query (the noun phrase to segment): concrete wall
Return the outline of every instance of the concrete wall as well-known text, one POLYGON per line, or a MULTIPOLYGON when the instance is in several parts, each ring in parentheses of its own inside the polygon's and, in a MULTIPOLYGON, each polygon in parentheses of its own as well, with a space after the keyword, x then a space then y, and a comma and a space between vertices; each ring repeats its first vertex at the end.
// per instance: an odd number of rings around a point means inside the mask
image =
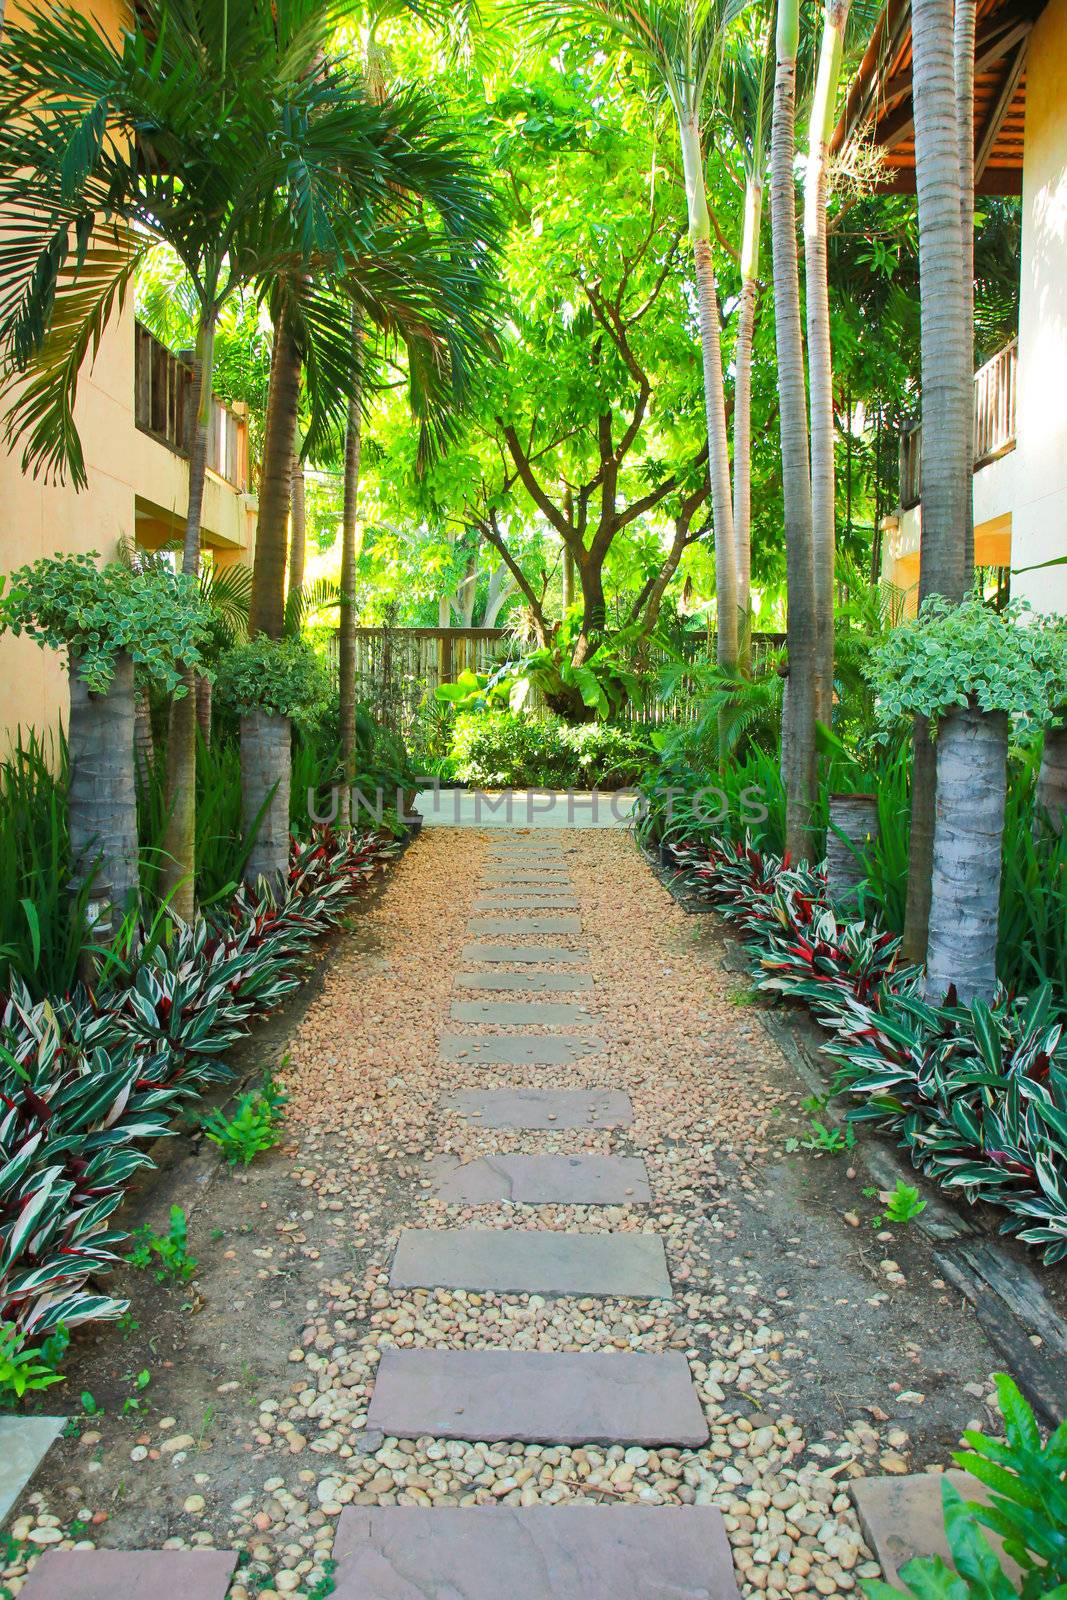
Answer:
MULTIPOLYGON (((77 494, 70 485, 48 485, 21 472, 19 446, 12 454, 0 446, 0 574, 45 555, 97 551, 104 560, 113 557, 122 538, 155 546, 182 533, 189 472, 185 460, 134 426, 134 309, 130 302, 107 328, 93 366, 82 371, 75 412, 86 463, 88 488, 77 494)), ((53 730, 65 715, 67 699, 66 675, 62 659, 27 640, 0 636, 0 755, 4 752, 19 726, 53 730)), ((255 501, 209 471, 204 506, 205 542, 225 553, 225 560, 248 559, 254 537, 255 501)), ((77 0, 104 27, 117 30, 125 13, 124 0, 77 0)), ((9 16, 26 15, 27 0, 8 0, 9 16)))
MULTIPOLYGON (((1016 569, 1067 554, 1067 96, 1064 85, 1064 64, 1067 59, 1067 0, 1051 0, 1034 28, 1027 60, 1018 388, 1018 445, 1013 461, 1012 566, 1016 569)), ((1012 576, 1012 591, 1041 610, 1067 613, 1067 566, 1012 576)))

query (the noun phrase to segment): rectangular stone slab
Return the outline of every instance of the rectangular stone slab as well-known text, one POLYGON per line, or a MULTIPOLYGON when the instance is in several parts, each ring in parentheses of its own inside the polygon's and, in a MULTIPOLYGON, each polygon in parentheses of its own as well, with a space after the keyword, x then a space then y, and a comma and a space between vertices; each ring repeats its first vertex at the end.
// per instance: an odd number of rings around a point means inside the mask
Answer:
POLYGON ((476 942, 462 947, 461 958, 466 961, 480 963, 501 964, 533 963, 550 965, 555 964, 577 964, 588 960, 588 950, 584 948, 568 949, 559 946, 539 945, 516 946, 482 942, 476 942))
POLYGON ((572 893, 559 890, 540 890, 522 893, 511 891, 505 893, 484 895, 475 900, 473 907, 474 913, 489 912, 501 910, 543 907, 554 912, 579 909, 579 899, 572 893))
POLYGON ((508 937, 530 935, 560 935, 577 934, 582 931, 581 917, 573 915, 513 917, 489 915, 468 923, 468 933, 477 936, 489 936, 508 937))
POLYGON ((563 992, 589 992, 593 987, 592 977, 585 973, 507 972, 459 973, 454 980, 457 988, 510 993, 563 992))
POLYGON ((64 1429, 66 1417, 9 1415, 0 1417, 0 1523, 4 1520, 43 1459, 52 1443, 64 1429))
POLYGON ((47 1551, 33 1569, 21 1592, 22 1600, 160 1600, 160 1596, 180 1596, 180 1600, 224 1600, 237 1562, 237 1552, 209 1550, 193 1551, 164 1550, 136 1552, 95 1550, 87 1551, 47 1551))
POLYGON ((737 1600, 737 1587, 722 1514, 711 1506, 646 1506, 627 1504, 450 1507, 346 1507, 339 1518, 334 1552, 338 1562, 334 1600, 500 1600, 505 1593, 511 1600, 737 1600))
POLYGON ((542 1090, 517 1087, 487 1090, 469 1089, 461 1090, 442 1101, 442 1108, 454 1110, 484 1128, 497 1129, 539 1130, 587 1128, 606 1129, 631 1126, 633 1121, 632 1103, 627 1095, 615 1090, 542 1090))
POLYGON ((514 1441, 576 1445, 585 1443, 700 1446, 708 1439, 709 1429, 684 1356, 678 1351, 665 1354, 532 1352, 497 1350, 386 1349, 382 1352, 366 1424, 398 1438, 434 1437, 475 1441, 514 1441))
POLYGON ((442 1037, 438 1053, 439 1059, 453 1062, 468 1061, 474 1064, 527 1065, 567 1065, 596 1053, 603 1048, 603 1041, 587 1035, 463 1035, 447 1034, 442 1037))
POLYGON ((593 1019, 593 1014, 585 1005, 571 1001, 544 1002, 540 1001, 506 1000, 502 1001, 472 1001, 454 1002, 451 1011, 452 1020, 463 1023, 484 1023, 492 1026, 521 1027, 529 1025, 554 1027, 588 1025, 593 1019))
POLYGON ((519 1204, 649 1204, 651 1197, 644 1160, 634 1157, 619 1157, 595 1154, 545 1155, 512 1153, 479 1158, 462 1164, 453 1156, 439 1156, 429 1165, 434 1197, 455 1204, 486 1204, 507 1200, 519 1204))
POLYGON ((524 884, 530 882, 536 884, 562 883, 569 884, 573 881, 569 866, 561 862, 543 860, 532 863, 491 861, 486 864, 481 875, 482 882, 497 884, 524 884))
POLYGON ((462 1229, 405 1229, 401 1232, 389 1279, 393 1287, 447 1287, 515 1294, 533 1293, 657 1299, 670 1299, 672 1292, 662 1240, 653 1234, 584 1234, 510 1228, 494 1230, 462 1229))
MULTIPOLYGON (((866 1539, 881 1564, 887 1583, 898 1584, 900 1568, 913 1557, 937 1555, 952 1566, 944 1525, 941 1491, 942 1478, 948 1478, 964 1498, 988 1504, 991 1497, 987 1487, 964 1471, 951 1470, 943 1474, 910 1474, 856 1479, 849 1485, 866 1539)), ((1003 1554, 1000 1538, 983 1529, 1013 1583, 1019 1583, 1019 1567, 1003 1554)))

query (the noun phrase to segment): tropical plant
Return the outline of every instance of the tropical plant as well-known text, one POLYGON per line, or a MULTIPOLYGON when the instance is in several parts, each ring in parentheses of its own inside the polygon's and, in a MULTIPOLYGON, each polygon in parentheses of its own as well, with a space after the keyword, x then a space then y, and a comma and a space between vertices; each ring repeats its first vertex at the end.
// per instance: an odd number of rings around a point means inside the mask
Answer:
POLYGON ((1014 1600, 1018 1593, 977 1524, 975 1512, 951 1481, 945 1476, 940 1485, 946 1535, 952 1564, 948 1565, 941 1556, 914 1557, 901 1567, 899 1577, 904 1586, 904 1591, 880 1580, 866 1580, 862 1586, 869 1600, 898 1600, 902 1592, 914 1600, 1014 1600))
POLYGON ((130 1265, 143 1270, 152 1269, 158 1283, 172 1282, 183 1283, 189 1280, 195 1272, 198 1262, 189 1252, 187 1216, 181 1205, 175 1204, 171 1207, 167 1231, 159 1234, 146 1225, 134 1233, 135 1246, 126 1257, 130 1265))
POLYGON ((217 1146, 229 1166, 248 1165, 257 1155, 277 1146, 281 1140, 281 1126, 287 1097, 268 1072, 264 1077, 261 1088, 240 1096, 233 1112, 228 1116, 218 1109, 202 1120, 201 1125, 208 1140, 217 1146))
POLYGON ((41 1346, 29 1346, 16 1326, 0 1322, 0 1396, 19 1401, 29 1392, 40 1392, 64 1379, 55 1368, 65 1352, 68 1340, 65 1328, 60 1324, 41 1346))
POLYGON ((639 731, 599 723, 572 726, 556 718, 534 718, 506 711, 463 713, 456 717, 450 753, 455 776, 468 783, 487 789, 537 787, 618 789, 633 784, 647 768, 652 753, 646 739, 639 731))

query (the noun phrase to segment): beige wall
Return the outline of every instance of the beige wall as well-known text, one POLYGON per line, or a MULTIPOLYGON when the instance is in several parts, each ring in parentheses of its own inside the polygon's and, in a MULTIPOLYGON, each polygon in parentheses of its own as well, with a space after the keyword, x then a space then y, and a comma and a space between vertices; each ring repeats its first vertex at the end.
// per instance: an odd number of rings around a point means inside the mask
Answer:
MULTIPOLYGON (((94 364, 82 373, 75 413, 85 458, 89 486, 78 494, 70 485, 48 485, 21 472, 19 448, 12 455, 0 447, 0 574, 45 555, 96 551, 107 560, 123 539, 155 546, 182 534, 189 472, 185 460, 134 426, 134 311, 130 302, 106 329, 94 364)), ((67 697, 66 674, 60 657, 26 640, 0 636, 0 754, 19 728, 53 729, 65 714, 67 697)), ((254 536, 255 501, 209 470, 203 512, 205 542, 218 549, 224 560, 249 559, 254 536)), ((124 12, 123 0, 78 0, 78 4, 109 29, 118 27, 124 12)), ((9 0, 9 14, 16 16, 28 10, 24 0, 9 0)))
MULTIPOLYGON (((1051 0, 1034 28, 1027 64, 1018 386, 1018 446, 1013 459, 1012 564, 1015 569, 1067 554, 1067 95, 1063 71, 1067 55, 1067 0, 1051 0)), ((1012 590, 1041 610, 1067 613, 1067 567, 1013 576, 1012 590)))

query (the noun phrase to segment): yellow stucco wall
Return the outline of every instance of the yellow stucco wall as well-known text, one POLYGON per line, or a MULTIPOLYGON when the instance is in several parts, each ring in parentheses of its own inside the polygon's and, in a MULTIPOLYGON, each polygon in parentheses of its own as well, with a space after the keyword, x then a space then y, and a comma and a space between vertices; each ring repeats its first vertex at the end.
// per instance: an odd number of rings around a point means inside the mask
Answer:
MULTIPOLYGON (((75 412, 86 463, 88 488, 77 494, 69 485, 48 485, 21 472, 19 447, 11 454, 0 446, 0 574, 43 555, 96 551, 105 559, 113 556, 120 539, 138 540, 151 546, 180 535, 184 520, 188 474, 185 460, 134 426, 134 309, 130 301, 106 330, 93 366, 83 371, 75 412)), ((67 700, 66 674, 60 658, 26 640, 0 636, 0 754, 8 746, 18 726, 50 730, 64 717, 67 700)), ((254 530, 254 501, 209 471, 203 513, 205 542, 226 552, 226 559, 249 558, 254 530)), ((76 0, 77 5, 105 28, 118 30, 125 12, 124 0, 76 0)), ((29 8, 24 0, 8 0, 8 16, 24 16, 29 8)))
MULTIPOLYGON (((1064 85, 1064 63, 1067 59, 1067 0, 1051 0, 1034 28, 1027 61, 1018 388, 1018 443, 1012 464, 1012 566, 1016 569, 1067 554, 1067 96, 1064 85)), ((1013 575, 1012 591, 1041 610, 1067 613, 1067 567, 1013 575)))

